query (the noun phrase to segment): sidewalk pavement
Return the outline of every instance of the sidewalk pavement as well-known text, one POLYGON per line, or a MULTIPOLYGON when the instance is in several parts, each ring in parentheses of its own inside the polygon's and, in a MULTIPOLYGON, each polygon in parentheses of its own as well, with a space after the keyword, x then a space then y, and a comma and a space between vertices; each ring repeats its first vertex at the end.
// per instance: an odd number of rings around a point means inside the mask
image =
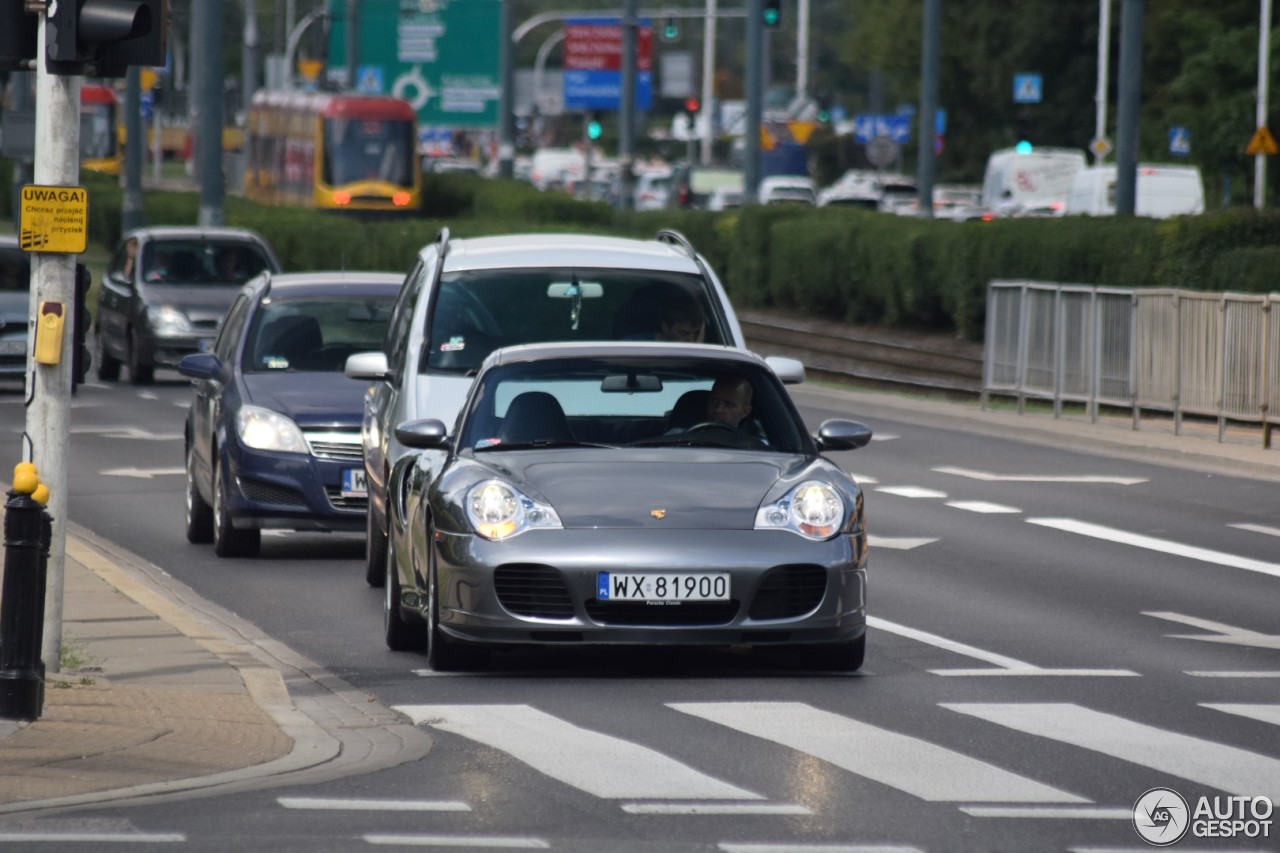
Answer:
MULTIPOLYGON (((48 676, 42 717, 33 722, 0 721, 0 814, 48 813, 83 805, 191 796, 212 790, 226 791, 330 779, 418 760, 431 749, 430 735, 236 616, 206 601, 166 572, 72 524, 67 534, 63 603, 64 668, 48 676)), ((1175 436, 1170 423, 1146 423, 1136 432, 1127 418, 1084 418, 981 410, 974 404, 911 399, 897 395, 846 391, 809 383, 794 390, 797 397, 820 405, 825 401, 858 415, 940 426, 1222 474, 1280 481, 1280 449, 1262 449, 1259 431, 1229 431, 1226 441, 1217 442, 1217 429, 1191 423, 1175 436)))

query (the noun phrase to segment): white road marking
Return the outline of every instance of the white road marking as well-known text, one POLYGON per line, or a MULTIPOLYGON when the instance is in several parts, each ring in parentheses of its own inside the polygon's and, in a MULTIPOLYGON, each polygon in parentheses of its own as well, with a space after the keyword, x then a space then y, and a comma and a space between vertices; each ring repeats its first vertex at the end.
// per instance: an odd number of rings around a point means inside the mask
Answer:
POLYGON ((1267 574, 1276 577, 1280 577, 1280 564, 1272 563, 1125 531, 1068 518, 1027 518, 1026 522, 1104 540, 1130 545, 1190 559, 1267 574))
POLYGON ((142 469, 135 467, 102 470, 100 474, 106 476, 117 476, 144 479, 152 479, 157 476, 183 475, 186 470, 182 467, 142 469))
POLYGON ((1213 678, 1262 678, 1266 679, 1275 678, 1280 678, 1280 671, 1187 671, 1183 673, 1191 677, 1213 678))
POLYGON ((9 842, 100 843, 119 843, 130 844, 153 843, 184 843, 187 837, 182 833, 104 833, 82 832, 0 832, 0 843, 9 842))
POLYGON ((872 441, 888 441, 900 439, 900 436, 895 434, 882 433, 873 433, 872 437, 872 441))
POLYGON ((1027 819, 1077 819, 1100 820, 1131 820, 1133 816, 1133 809, 1120 807, 997 807, 976 806, 972 807, 960 807, 960 811, 975 817, 1027 819))
POLYGON ((283 808, 311 810, 358 811, 409 811, 422 812, 471 811, 470 807, 467 803, 458 801, 424 801, 404 800, 312 798, 304 797, 281 797, 276 800, 283 808))
POLYGON ((927 499, 932 498, 943 499, 947 497, 947 493, 918 486, 888 486, 876 488, 876 492, 916 499, 927 499))
POLYGON ((1201 635, 1166 635, 1172 638, 1189 639, 1250 647, 1280 649, 1280 635, 1268 635, 1242 628, 1199 618, 1171 612, 1143 611, 1142 615, 1192 626, 1213 633, 1201 635))
POLYGON ((981 501, 951 501, 945 505, 968 511, 987 514, 1004 513, 1019 513, 1023 511, 1020 509, 996 503, 981 501))
POLYGON ((1145 478, 1124 477, 1105 475, 1009 475, 951 466, 940 466, 932 469, 933 471, 978 480, 992 482, 1079 483, 1133 485, 1148 482, 1145 478))
POLYGON ((1274 800, 1280 796, 1280 760, 1221 743, 1205 740, 1139 723, 1111 714, 1096 711, 1071 703, 1019 703, 1015 704, 941 703, 943 707, 1005 727, 1087 749, 1235 794, 1252 796, 1265 795, 1274 800))
POLYGON ((853 473, 849 473, 849 476, 854 479, 859 486, 874 485, 880 483, 877 478, 866 475, 853 473))
POLYGON ((393 708, 411 718, 415 724, 427 725, 500 749, 548 776, 599 797, 612 799, 727 800, 764 800, 763 796, 720 781, 658 752, 626 740, 580 727, 526 705, 400 705, 393 708))
POLYGON ((630 814, 693 815, 811 815, 812 811, 803 805, 784 803, 698 803, 628 803, 621 806, 623 811, 630 814))
POLYGON ((141 399, 146 400, 155 400, 159 398, 155 393, 147 391, 137 392, 137 396, 141 399))
POLYGON ((716 847, 726 853, 925 853, 919 847, 898 847, 892 844, 798 844, 793 841, 784 841, 774 844, 760 844, 753 841, 722 841, 716 847))
MULTIPOLYGON (((1150 853, 1151 846, 1141 848, 1133 847, 1123 848, 1077 847, 1069 848, 1068 853, 1150 853)), ((1218 848, 1209 849, 1205 848, 1184 848, 1180 846, 1177 849, 1178 853, 1248 853, 1239 849, 1234 850, 1218 848)))
POLYGON ((455 836, 433 835, 379 834, 365 834, 362 839, 368 844, 385 845, 458 848, 550 849, 550 844, 543 839, 514 837, 490 836, 455 836))
POLYGON ((935 538, 884 537, 868 534, 867 542, 869 547, 899 550, 909 550, 939 541, 935 538))
POLYGON ((1280 705, 1268 704, 1203 703, 1199 703, 1203 707, 1240 716, 1271 724, 1280 726, 1280 705))
POLYGON ((946 669, 930 670, 931 674, 955 677, 1134 677, 1140 677, 1139 673, 1130 670, 1116 669, 1064 668, 1047 668, 1034 667, 1017 669, 946 669))
POLYGON ((1280 537, 1280 528, 1271 527, 1259 524, 1245 523, 1227 524, 1227 526, 1232 528, 1274 536, 1280 537))
POLYGON ((110 438, 155 441, 175 441, 180 440, 184 437, 181 432, 167 433, 153 433, 136 427, 128 426, 104 427, 86 427, 71 427, 70 434, 94 434, 110 438))
POLYGON ((931 802, 1013 802, 1086 803, 1084 798, 1062 791, 927 741, 888 730, 796 702, 727 702, 723 703, 667 703, 670 708, 797 750, 869 779, 931 802))

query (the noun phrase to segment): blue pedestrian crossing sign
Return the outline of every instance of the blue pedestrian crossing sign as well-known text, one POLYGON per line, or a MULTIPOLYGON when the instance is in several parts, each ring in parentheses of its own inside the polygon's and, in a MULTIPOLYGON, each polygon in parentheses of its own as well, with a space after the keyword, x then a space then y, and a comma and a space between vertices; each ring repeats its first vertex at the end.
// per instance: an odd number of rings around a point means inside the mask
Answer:
POLYGON ((365 65, 357 68, 356 89, 359 93, 372 94, 380 94, 384 91, 383 86, 383 70, 382 66, 365 65))
POLYGON ((1013 102, 1021 104, 1041 103, 1042 98, 1042 76, 1038 73, 1020 73, 1014 75, 1013 88, 1013 102))
POLYGON ((1169 131, 1169 150, 1171 154, 1182 156, 1190 155, 1191 149, 1190 133, 1188 128, 1184 126, 1172 126, 1169 131))

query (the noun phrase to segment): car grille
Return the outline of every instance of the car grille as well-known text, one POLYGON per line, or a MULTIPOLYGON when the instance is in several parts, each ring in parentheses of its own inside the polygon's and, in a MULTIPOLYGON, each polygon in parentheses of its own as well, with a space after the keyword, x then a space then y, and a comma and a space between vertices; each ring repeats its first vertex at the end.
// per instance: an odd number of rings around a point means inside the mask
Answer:
POLYGON ((494 574, 495 591, 502 606, 513 615, 529 617, 556 619, 568 619, 574 616, 574 605, 565 581, 559 572, 548 566, 533 564, 507 564, 499 567, 494 574))
POLYGON ((326 496, 331 506, 340 510, 367 511, 368 505, 367 497, 358 497, 344 496, 339 486, 325 486, 326 496))
POLYGON ((827 571, 821 566, 801 564, 778 566, 768 571, 759 588, 749 611, 750 618, 754 620, 772 620, 798 617, 815 609, 821 601, 827 588, 827 571))
POLYGON ((597 623, 608 625, 647 626, 703 626, 727 624, 733 620, 738 611, 740 604, 737 600, 710 602, 686 602, 679 605, 648 605, 642 602, 602 602, 596 598, 586 602, 587 613, 597 623))
POLYGON ((363 449, 359 429, 345 430, 331 430, 316 430, 304 431, 304 437, 312 454, 318 458, 355 462, 363 462, 363 449))
POLYGON ((305 507, 305 502, 300 494, 292 489, 257 480, 241 477, 239 483, 241 490, 248 499, 255 503, 305 507))

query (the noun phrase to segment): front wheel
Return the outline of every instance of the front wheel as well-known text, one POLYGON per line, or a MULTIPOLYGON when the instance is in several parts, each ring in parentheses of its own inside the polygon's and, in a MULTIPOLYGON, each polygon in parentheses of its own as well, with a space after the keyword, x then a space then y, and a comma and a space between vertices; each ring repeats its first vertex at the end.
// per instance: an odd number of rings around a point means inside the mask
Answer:
POLYGON ((429 523, 427 530, 428 559, 427 564, 428 602, 427 606, 429 642, 427 661, 429 667, 436 672, 461 672, 483 669, 489 662, 489 649, 450 638, 439 628, 439 588, 434 551, 434 529, 429 523))
POLYGON ((371 501, 366 514, 366 581, 369 586, 376 588, 384 586, 387 578, 387 556, 388 538, 376 521, 371 501))
POLYGON ((130 337, 129 362, 130 382, 135 385, 150 384, 154 378, 154 366, 142 363, 141 345, 136 332, 131 332, 130 337))
POLYGON ((185 505, 186 537, 189 542, 198 544, 211 542, 213 536, 213 509, 201 496, 196 483, 195 468, 195 454, 190 446, 186 453, 186 494, 185 505))
POLYGON ((421 651, 428 646, 428 635, 426 626, 416 617, 406 617, 400 606, 401 590, 398 578, 392 537, 384 537, 388 550, 384 550, 382 562, 384 569, 383 623, 386 645, 393 651, 421 651))
POLYGON ((223 465, 215 458, 214 469, 213 540, 215 554, 220 557, 254 556, 258 553, 260 546, 260 531, 256 529, 237 529, 232 524, 228 488, 222 472, 223 465))
POLYGON ((100 380, 113 382, 119 380, 121 362, 109 353, 105 345, 102 341, 102 334, 100 328, 96 334, 98 341, 97 375, 100 380))

